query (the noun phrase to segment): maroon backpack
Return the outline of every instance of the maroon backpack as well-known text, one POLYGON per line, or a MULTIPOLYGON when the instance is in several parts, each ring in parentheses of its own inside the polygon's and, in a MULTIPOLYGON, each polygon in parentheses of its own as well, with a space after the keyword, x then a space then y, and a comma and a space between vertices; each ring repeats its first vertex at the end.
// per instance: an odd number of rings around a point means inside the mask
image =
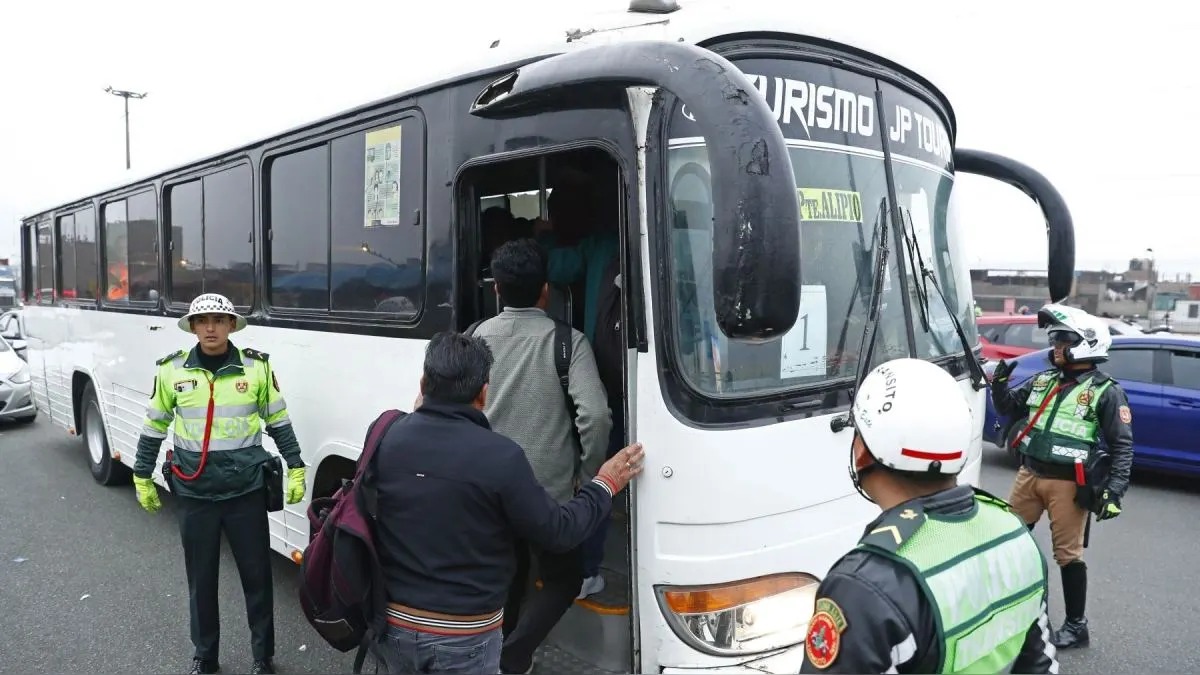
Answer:
POLYGON ((393 408, 384 412, 371 425, 353 479, 347 481, 330 497, 312 499, 307 511, 311 540, 303 554, 299 592, 300 605, 308 621, 324 640, 343 653, 358 647, 353 672, 358 673, 373 640, 377 640, 385 627, 386 592, 374 536, 378 497, 371 462, 383 438, 393 423, 407 415, 393 408))

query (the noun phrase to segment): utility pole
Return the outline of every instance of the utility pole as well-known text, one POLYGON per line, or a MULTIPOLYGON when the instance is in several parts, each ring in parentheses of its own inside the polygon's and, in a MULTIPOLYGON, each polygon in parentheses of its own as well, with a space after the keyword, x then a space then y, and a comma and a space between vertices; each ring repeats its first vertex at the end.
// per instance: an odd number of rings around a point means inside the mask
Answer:
POLYGON ((124 100, 125 131, 126 151, 126 168, 130 170, 130 151, 129 128, 129 108, 128 103, 130 98, 137 99, 143 99, 149 93, 136 93, 128 91, 114 90, 111 86, 107 86, 105 91, 116 96, 121 96, 124 100))

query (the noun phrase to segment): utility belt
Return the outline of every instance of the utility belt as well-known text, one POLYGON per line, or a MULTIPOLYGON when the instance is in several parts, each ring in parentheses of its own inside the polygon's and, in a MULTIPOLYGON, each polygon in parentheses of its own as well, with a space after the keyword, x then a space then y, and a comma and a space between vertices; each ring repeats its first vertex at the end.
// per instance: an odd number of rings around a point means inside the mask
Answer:
POLYGON ((1059 480, 1069 480, 1075 483, 1076 487, 1075 503, 1085 510, 1098 515, 1101 504, 1100 495, 1108 481, 1111 465, 1111 456, 1102 449, 1096 449, 1089 453, 1088 461, 1075 464, 1064 464, 1045 462, 1026 455, 1022 454, 1023 462, 1028 469, 1040 477, 1059 480))
MULTIPOLYGON (((263 480, 267 503, 267 511, 272 512, 282 511, 284 505, 283 470, 282 459, 277 455, 272 455, 260 465, 263 472, 263 480)), ((174 492, 172 479, 191 481, 199 477, 204 467, 202 462, 198 470, 190 476, 184 474, 174 464, 173 450, 167 450, 161 469, 165 485, 174 492)))

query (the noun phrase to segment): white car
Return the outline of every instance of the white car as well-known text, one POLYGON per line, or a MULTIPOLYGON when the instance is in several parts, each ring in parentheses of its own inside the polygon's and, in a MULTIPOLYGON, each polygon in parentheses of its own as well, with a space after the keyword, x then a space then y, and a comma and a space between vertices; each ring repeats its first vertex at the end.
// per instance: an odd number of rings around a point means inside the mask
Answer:
POLYGON ((7 339, 0 337, 0 421, 13 420, 24 423, 32 422, 36 418, 37 412, 33 402, 30 370, 27 363, 17 355, 16 351, 7 339))

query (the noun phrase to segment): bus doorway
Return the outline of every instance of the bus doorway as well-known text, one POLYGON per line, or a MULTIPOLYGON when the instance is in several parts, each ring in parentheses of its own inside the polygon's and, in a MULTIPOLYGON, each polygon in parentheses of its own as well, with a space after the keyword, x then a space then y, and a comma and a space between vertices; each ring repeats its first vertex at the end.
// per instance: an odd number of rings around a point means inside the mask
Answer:
MULTIPOLYGON (((623 205, 626 195, 620 166, 606 151, 596 148, 583 148, 474 165, 460 173, 458 188, 462 271, 459 328, 465 329, 476 320, 494 317, 502 311, 490 268, 491 255, 505 242, 521 238, 534 238, 548 251, 550 294, 547 314, 586 334, 595 353, 596 340, 614 339, 606 327, 596 326, 596 285, 601 284, 599 267, 615 259, 618 273, 629 258, 621 232, 626 231, 623 205)), ((583 546, 585 556, 598 561, 598 573, 584 585, 585 597, 578 597, 542 646, 536 661, 538 671, 594 671, 627 672, 632 664, 629 500, 627 489, 617 496, 606 532, 583 546)), ((629 440, 627 418, 629 370, 622 342, 618 362, 597 358, 601 379, 605 380, 612 418, 623 447, 629 440)), ((535 565, 528 587, 531 593, 542 592, 535 565)), ((628 316, 625 293, 620 293, 620 316, 628 316)))

